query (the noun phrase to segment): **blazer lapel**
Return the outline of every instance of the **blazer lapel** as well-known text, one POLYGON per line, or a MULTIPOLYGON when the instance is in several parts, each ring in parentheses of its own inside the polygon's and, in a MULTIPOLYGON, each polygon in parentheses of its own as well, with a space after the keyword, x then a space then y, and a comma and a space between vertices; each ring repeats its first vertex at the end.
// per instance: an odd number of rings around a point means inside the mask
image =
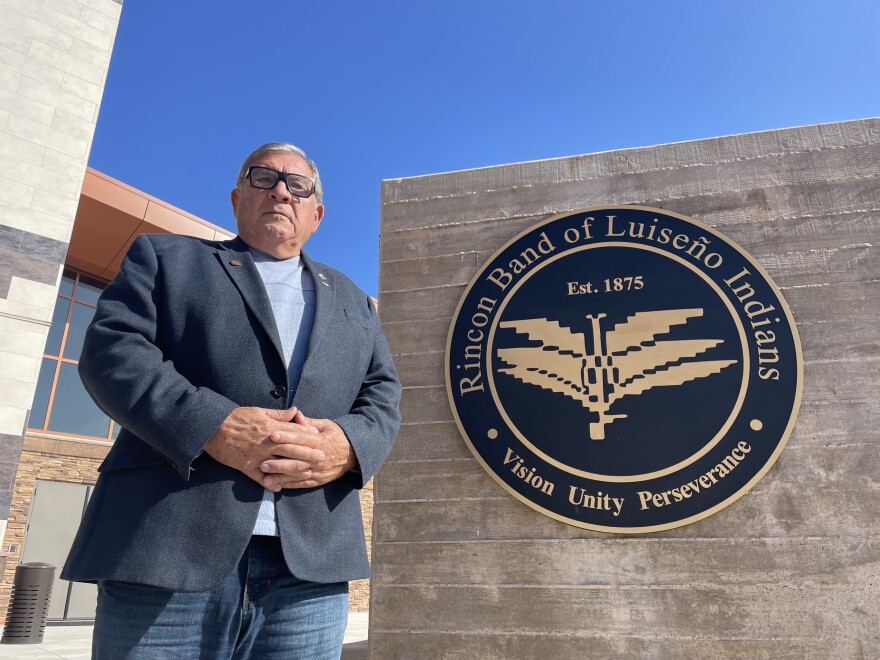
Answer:
POLYGON ((316 293, 316 303, 315 316, 308 346, 308 350, 303 372, 305 374, 312 356, 317 350, 321 341, 326 334, 334 314, 336 298, 336 285, 332 271, 322 264, 312 261, 303 251, 300 258, 313 277, 316 293))
POLYGON ((284 361, 280 338, 271 304, 260 276, 247 245, 237 235, 234 239, 221 243, 219 249, 215 252, 223 268, 239 290, 245 302, 251 310, 259 324, 270 338, 280 360, 284 361))

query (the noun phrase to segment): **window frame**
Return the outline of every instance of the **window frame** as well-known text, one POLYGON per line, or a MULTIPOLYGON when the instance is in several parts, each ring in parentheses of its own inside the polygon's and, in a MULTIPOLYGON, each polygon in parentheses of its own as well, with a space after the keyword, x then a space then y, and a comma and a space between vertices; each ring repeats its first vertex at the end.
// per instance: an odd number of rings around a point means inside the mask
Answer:
MULTIPOLYGON (((67 342, 72 314, 77 304, 83 305, 95 309, 96 304, 76 297, 82 277, 105 286, 109 283, 89 274, 65 266, 62 277, 70 277, 74 279, 73 287, 69 295, 61 292, 60 287, 55 297, 69 300, 69 305, 65 319, 57 356, 44 352, 41 357, 41 372, 43 360, 50 360, 54 362, 54 368, 51 385, 48 396, 42 428, 35 428, 30 424, 33 411, 33 407, 28 420, 27 433, 81 439, 111 443, 115 441, 114 432, 119 425, 111 416, 106 436, 85 435, 55 430, 49 427, 57 390, 58 382, 62 364, 79 365, 79 360, 63 357, 67 342)), ((39 376, 37 383, 39 387, 39 376)))

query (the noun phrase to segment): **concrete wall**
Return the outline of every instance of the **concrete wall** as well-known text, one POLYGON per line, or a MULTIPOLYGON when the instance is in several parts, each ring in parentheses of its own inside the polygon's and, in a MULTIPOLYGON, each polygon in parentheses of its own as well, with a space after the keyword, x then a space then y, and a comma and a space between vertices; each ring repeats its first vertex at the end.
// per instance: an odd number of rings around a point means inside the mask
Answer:
POLYGON ((380 292, 382 319, 404 384, 403 427, 392 455, 379 474, 375 489, 370 651, 372 658, 571 658, 648 657, 851 658, 880 657, 880 437, 880 119, 781 130, 389 181, 383 185, 380 292), (479 265, 507 240, 548 215, 582 207, 620 203, 657 206, 707 222, 740 244, 769 271, 789 303, 801 334, 805 363, 804 397, 797 427, 777 463, 755 488, 726 509, 698 523, 657 534, 631 537, 607 535, 567 526, 535 512, 504 492, 471 457, 451 418, 443 377, 444 340, 457 302, 479 265))
POLYGON ((26 421, 33 398, 39 368, 96 123, 122 3, 114 0, 50 0, 27 2, 0 0, 0 365, 0 537, 5 527, 26 421))

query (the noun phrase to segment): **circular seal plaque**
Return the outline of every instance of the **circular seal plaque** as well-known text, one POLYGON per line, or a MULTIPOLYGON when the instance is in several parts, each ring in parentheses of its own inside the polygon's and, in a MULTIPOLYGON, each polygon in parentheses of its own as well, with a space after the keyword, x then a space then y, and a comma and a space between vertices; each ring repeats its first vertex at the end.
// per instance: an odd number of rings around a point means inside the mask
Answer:
POLYGON ((774 463, 793 429, 802 389, 802 356, 794 321, 776 285, 745 251, 715 230, 684 216, 644 206, 590 208, 555 216, 518 235, 492 256, 474 277, 458 305, 447 339, 446 378, 451 409, 464 439, 482 466, 510 493, 538 511, 572 525, 606 532, 637 533, 658 531, 697 521, 727 506, 753 486, 774 463))

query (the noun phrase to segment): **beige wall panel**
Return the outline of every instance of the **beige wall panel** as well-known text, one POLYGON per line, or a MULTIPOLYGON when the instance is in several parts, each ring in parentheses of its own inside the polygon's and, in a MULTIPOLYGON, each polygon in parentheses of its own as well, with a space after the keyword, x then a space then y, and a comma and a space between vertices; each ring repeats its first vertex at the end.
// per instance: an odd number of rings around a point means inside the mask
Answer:
MULTIPOLYGON (((471 459, 472 455, 462 441, 457 426, 451 421, 426 424, 406 424, 402 425, 393 449, 385 464, 402 461, 437 460, 445 460, 466 458, 471 459)), ((384 483, 378 487, 384 487, 384 483)))
POLYGON ((455 460, 446 460, 412 463, 413 462, 388 464, 383 474, 380 496, 382 503, 397 500, 422 500, 437 501, 467 499, 478 499, 495 496, 501 493, 500 488, 495 482, 486 480, 484 471, 475 461, 466 458, 455 460))
POLYGON ((443 321, 435 319, 422 319, 397 322, 388 322, 384 315, 384 295, 380 299, 380 306, 383 310, 382 320, 383 326, 391 350, 394 355, 424 352, 428 346, 439 350, 445 350, 445 344, 448 331, 448 327, 444 327, 443 321))
POLYGON ((444 384, 444 351, 435 351, 430 353, 414 353, 395 356, 395 364, 403 387, 426 386, 435 386, 444 384))
POLYGON ((814 586, 792 589, 789 585, 669 588, 659 586, 651 589, 592 584, 568 587, 560 585, 528 587, 499 585, 489 586, 388 586, 376 591, 372 606, 388 607, 399 629, 437 631, 455 634, 461 631, 482 631, 486 620, 495 621, 499 632, 542 634, 551 631, 556 634, 582 634, 591 629, 601 629, 607 634, 627 634, 640 629, 641 635, 660 638, 672 636, 701 637, 709 629, 720 637, 795 638, 854 637, 867 625, 880 626, 880 604, 873 589, 864 587, 814 586), (458 604, 437 617, 437 602, 453 602, 458 604))
MULTIPOLYGON (((846 484, 808 489, 774 480, 772 473, 756 485, 754 489, 718 514, 689 525, 641 537, 643 543, 649 544, 656 538, 694 538, 839 537, 843 546, 849 538, 876 537, 876 521, 880 515, 880 498, 875 488, 846 484)), ((456 495, 446 500, 411 499, 396 501, 377 501, 374 516, 381 518, 374 540, 382 542, 428 542, 458 540, 532 539, 536 542, 554 538, 600 538, 603 534, 562 524, 532 510, 509 495, 491 480, 487 495, 476 500, 456 495)), ((835 560, 828 556, 829 569, 835 560)))
POLYGON ((782 292, 792 311, 798 325, 813 323, 836 323, 839 315, 855 320, 867 321, 876 317, 876 295, 880 294, 880 280, 872 275, 854 274, 855 281, 814 285, 802 285, 782 286, 782 292))
POLYGON ((446 387, 419 387, 404 389, 401 406, 403 423, 412 423, 446 421, 453 419, 448 403, 446 387))
POLYGON ((803 403, 840 400, 877 400, 880 396, 880 359, 867 360, 851 359, 834 362, 805 362, 803 403))
POLYGON ((378 658, 406 658, 417 657, 422 660, 447 659, 470 660, 477 657, 483 660, 508 660, 512 658, 604 658, 710 658, 716 660, 800 660, 807 658, 845 658, 860 659, 880 657, 880 643, 872 640, 802 639, 725 639, 721 642, 710 639, 667 638, 663 639, 618 634, 606 637, 593 636, 587 630, 581 636, 549 633, 540 635, 511 633, 500 636, 491 632, 458 633, 454 635, 444 633, 422 632, 402 634, 398 631, 382 631, 373 629, 370 633, 370 656, 378 658))
MULTIPOLYGON (((853 281, 854 272, 877 273, 880 247, 872 243, 880 217, 880 211, 830 213, 820 218, 790 218, 728 226, 713 225, 742 246, 776 279, 796 277, 797 284, 824 283, 836 281, 853 281)), ((383 264, 383 280, 389 283, 382 293, 468 284, 476 271, 495 250, 476 251, 470 250, 459 254, 398 259, 383 264)), ((514 236, 505 233, 499 239, 498 247, 514 236)), ((677 205, 671 205, 670 210, 682 214, 677 205)))
POLYGON ((389 284, 387 291, 397 291, 442 286, 446 284, 456 284, 467 283, 489 253, 464 252, 460 254, 436 257, 432 258, 424 257, 413 259, 405 259, 387 262, 382 265, 382 279, 389 284))
POLYGON ((387 568, 374 582, 378 586, 422 584, 428 582, 447 585, 528 586, 556 585, 562 587, 588 585, 624 588, 654 586, 708 588, 725 585, 770 587, 813 580, 816 587, 845 586, 861 587, 880 571, 880 539, 854 539, 841 552, 835 539, 800 539, 795 542, 784 538, 752 539, 659 539, 651 543, 625 538, 608 539, 548 540, 540 545, 528 540, 481 542, 485 561, 473 564, 475 544, 471 542, 420 544, 377 544, 373 556, 387 568), (826 573, 828 553, 838 553, 839 564, 826 573), (561 562, 570 567, 565 573, 557 569, 561 562))
POLYGON ((874 119, 799 127, 648 147, 482 168, 442 174, 384 181, 383 199, 390 202, 411 199, 425 199, 458 188, 462 190, 478 190, 526 185, 538 179, 558 181, 607 177, 614 175, 693 165, 710 162, 739 160, 777 154, 784 155, 802 151, 880 143, 880 120, 874 119))
MULTIPOLYGON (((497 219, 484 222, 471 222, 448 226, 440 226, 383 234, 381 238, 380 251, 383 262, 394 260, 446 255, 457 255, 466 251, 493 252, 517 234, 551 214, 538 214, 508 219, 497 219)), ((387 285, 384 270, 381 270, 380 291, 384 291, 387 285)))
MULTIPOLYGON (((857 443, 824 448, 810 447, 790 447, 782 454, 774 468, 774 483, 785 484, 793 488, 834 488, 847 493, 861 493, 865 498, 880 497, 880 476, 876 467, 880 457, 880 446, 869 438, 865 444, 857 443)), ((379 501, 384 502, 396 500, 420 500, 477 499, 503 494, 495 482, 485 478, 485 472, 475 461, 464 458, 417 462, 391 463, 384 469, 379 501)), ((637 502, 626 501, 625 506, 636 506, 637 502)), ((556 488, 565 488, 564 483, 557 483, 556 488)), ((760 483, 752 492, 759 493, 760 483)))
POLYGON ((839 149, 812 151, 783 156, 774 155, 742 161, 712 163, 681 168, 662 169, 596 179, 559 182, 547 182, 537 179, 530 185, 437 197, 383 206, 383 225, 386 231, 455 224, 481 218, 510 218, 524 216, 524 211, 549 215, 563 210, 602 204, 630 204, 649 199, 666 200, 731 191, 748 191, 768 185, 789 185, 807 182, 873 176, 880 174, 880 145, 868 144, 839 149))
POLYGON ((461 296, 465 289, 464 285, 441 288, 414 290, 402 292, 383 293, 381 302, 382 306, 382 323, 402 320, 423 319, 450 318, 456 307, 461 296))
POLYGON ((797 423, 789 442, 790 446, 812 444, 822 447, 853 442, 877 443, 877 430, 880 426, 880 401, 873 399, 839 402, 818 402, 801 406, 797 423))

